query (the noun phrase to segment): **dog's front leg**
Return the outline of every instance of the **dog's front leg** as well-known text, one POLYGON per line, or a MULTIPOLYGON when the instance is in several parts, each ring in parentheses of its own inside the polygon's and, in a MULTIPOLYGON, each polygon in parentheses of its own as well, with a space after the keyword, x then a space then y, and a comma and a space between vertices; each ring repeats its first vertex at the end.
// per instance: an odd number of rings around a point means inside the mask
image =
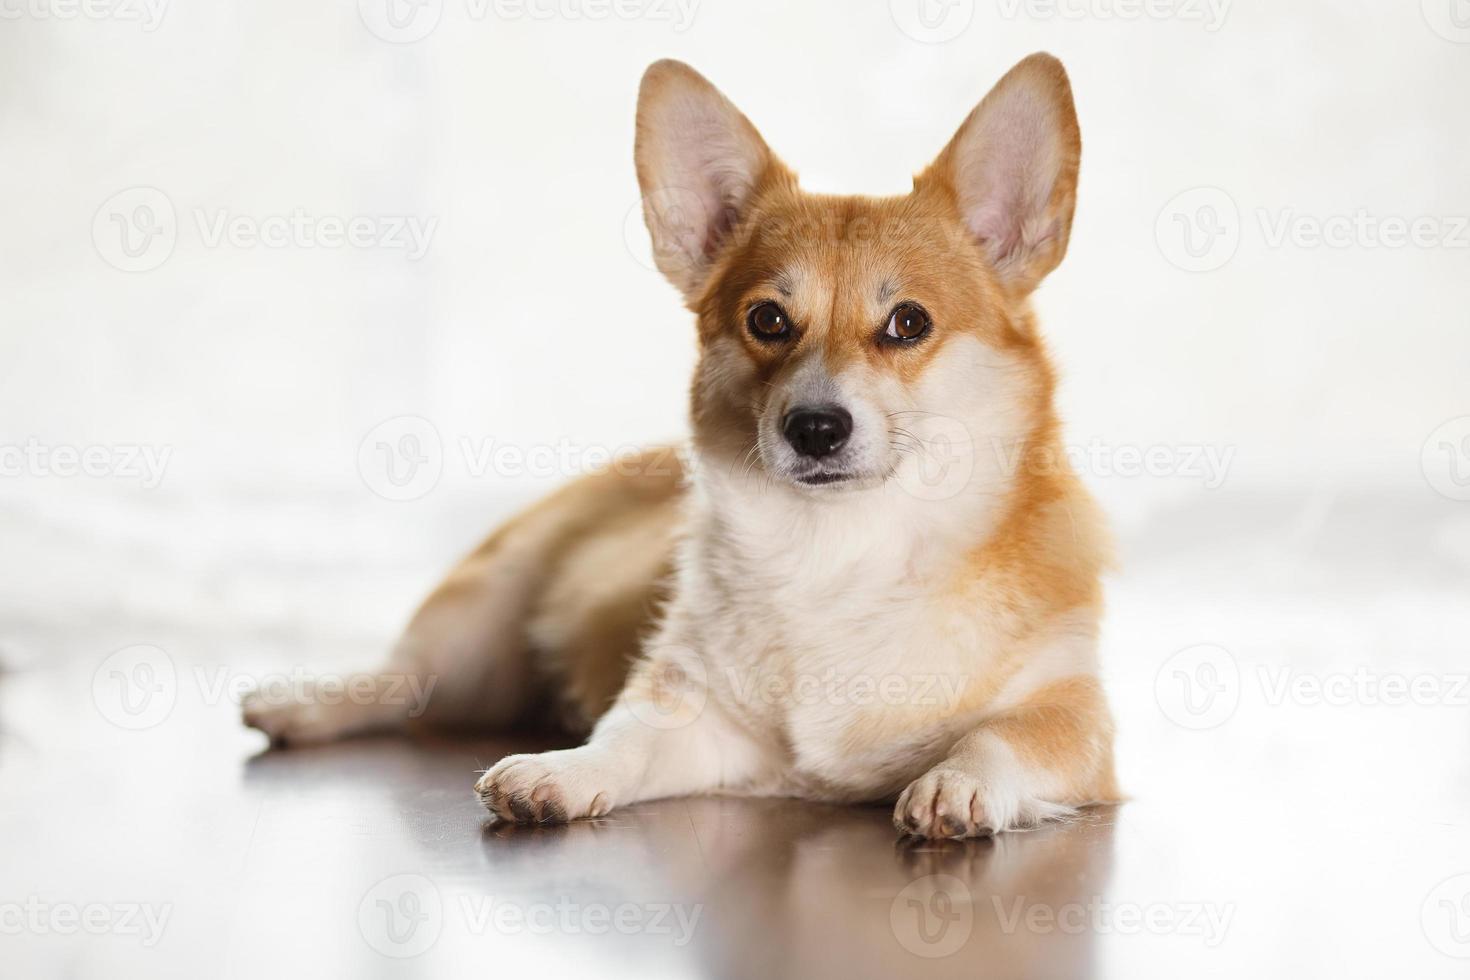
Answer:
POLYGON ((943 761, 909 785, 897 801, 893 822, 904 833, 933 838, 958 838, 1026 828, 1071 814, 1077 806, 1113 801, 1118 797, 1113 778, 1111 720, 1097 680, 1090 677, 1075 677, 1046 686, 1017 707, 988 720, 957 742, 943 761))
POLYGON ((475 788, 485 806, 503 819, 520 823, 556 823, 605 814, 614 807, 645 800, 693 794, 748 784, 760 774, 767 758, 765 752, 714 703, 700 679, 677 661, 646 661, 636 667, 619 699, 599 721, 586 744, 573 749, 509 756, 484 773, 475 788))

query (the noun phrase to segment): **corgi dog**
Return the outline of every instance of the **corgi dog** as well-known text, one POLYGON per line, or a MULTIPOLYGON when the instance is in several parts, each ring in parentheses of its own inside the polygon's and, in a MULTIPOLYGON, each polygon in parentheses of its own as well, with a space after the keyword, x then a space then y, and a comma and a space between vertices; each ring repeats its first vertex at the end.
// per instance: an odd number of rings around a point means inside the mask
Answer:
POLYGON ((244 719, 279 743, 313 742, 414 724, 507 727, 551 719, 588 737, 580 747, 501 758, 474 786, 485 806, 505 822, 552 823, 599 816, 642 800, 711 793, 793 796, 829 802, 889 803, 901 833, 954 839, 1022 829, 1118 798, 1112 755, 1113 727, 1095 661, 1108 537, 1099 511, 1066 462, 1053 403, 1054 376, 1029 298, 1069 245, 1081 140, 1068 78, 1056 58, 1036 53, 1005 74, 904 197, 880 198, 807 194, 748 119, 703 76, 676 60, 653 63, 641 80, 634 156, 656 262, 697 320, 699 355, 691 390, 691 451, 651 451, 571 484, 507 523, 461 563, 417 610, 384 670, 353 678, 371 691, 410 678, 433 693, 419 718, 398 698, 245 700, 244 719))

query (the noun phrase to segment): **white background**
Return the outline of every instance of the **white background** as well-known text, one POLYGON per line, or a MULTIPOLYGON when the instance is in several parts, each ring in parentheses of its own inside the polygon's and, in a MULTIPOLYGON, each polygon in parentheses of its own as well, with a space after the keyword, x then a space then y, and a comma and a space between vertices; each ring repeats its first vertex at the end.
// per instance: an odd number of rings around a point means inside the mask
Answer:
MULTIPOLYGON (((690 317, 649 264, 630 152, 639 73, 657 56, 686 59, 723 87, 813 190, 899 194, 1001 72, 1033 49, 1052 50, 1069 66, 1085 139, 1080 203, 1069 256, 1037 298, 1059 364, 1070 443, 1104 450, 1166 448, 1182 472, 1196 450, 1229 461, 1221 473, 1128 476, 1083 466, 1129 541, 1165 507, 1207 506, 1225 497, 1288 501, 1291 522, 1357 494, 1392 500, 1386 525, 1451 505, 1424 474, 1420 452, 1439 425, 1470 413, 1470 166, 1470 31, 1454 27, 1455 1, 1180 4, 1077 0, 1062 5, 926 0, 927 32, 913 3, 708 0, 582 7, 575 0, 395 2, 403 32, 388 27, 386 2, 117 5, 80 13, 61 0, 6 0, 0 55, 6 81, 0 128, 7 178, 0 186, 0 446, 145 448, 171 454, 157 489, 126 473, 69 477, 30 463, 0 479, 12 620, 43 627, 57 611, 90 608, 158 620, 227 613, 282 626, 340 623, 337 604, 361 597, 366 638, 382 640, 439 568, 505 511, 615 448, 680 437, 694 347, 690 317), (311 220, 408 217, 434 228, 421 259, 400 248, 209 242, 214 221, 260 224, 298 212, 311 220), (421 416, 437 435, 442 475, 411 503, 382 500, 358 450, 383 421, 421 416), (1344 248, 1273 238, 1284 219, 1305 227, 1363 213, 1375 221, 1427 219, 1439 241, 1391 248, 1356 230, 1344 248), (119 220, 130 221, 142 186, 177 219, 161 259, 142 272, 117 269, 119 220), (1187 271, 1179 221, 1225 228, 1209 271, 1187 271), (473 454, 500 446, 530 457, 527 465, 483 464, 473 454)), ((1464 507, 1430 536, 1462 560, 1464 507)), ((1451 439, 1441 465, 1470 465, 1451 439)))

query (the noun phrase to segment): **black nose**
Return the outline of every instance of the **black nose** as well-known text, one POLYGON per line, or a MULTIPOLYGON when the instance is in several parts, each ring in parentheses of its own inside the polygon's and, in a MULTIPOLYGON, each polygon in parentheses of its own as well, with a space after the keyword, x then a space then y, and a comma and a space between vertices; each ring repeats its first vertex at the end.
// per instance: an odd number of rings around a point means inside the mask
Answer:
POLYGON ((816 408, 799 408, 788 413, 784 421, 783 430, 785 438, 800 455, 813 458, 821 458, 835 453, 845 445, 852 431, 852 420, 850 414, 842 408, 831 406, 816 408))

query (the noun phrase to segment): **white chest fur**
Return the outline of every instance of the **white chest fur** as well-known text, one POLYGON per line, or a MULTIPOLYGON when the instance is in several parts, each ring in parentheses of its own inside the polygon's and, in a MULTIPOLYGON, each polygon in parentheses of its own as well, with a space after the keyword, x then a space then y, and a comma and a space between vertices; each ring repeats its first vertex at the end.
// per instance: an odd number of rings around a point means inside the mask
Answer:
POLYGON ((976 720, 976 692, 987 687, 998 654, 996 634, 986 610, 968 604, 951 588, 966 545, 988 522, 984 514, 947 512, 879 490, 814 501, 788 492, 744 493, 724 483, 697 491, 669 625, 676 640, 697 652, 713 699, 779 754, 785 778, 804 794, 845 800, 896 794, 916 772, 935 762, 976 720))

